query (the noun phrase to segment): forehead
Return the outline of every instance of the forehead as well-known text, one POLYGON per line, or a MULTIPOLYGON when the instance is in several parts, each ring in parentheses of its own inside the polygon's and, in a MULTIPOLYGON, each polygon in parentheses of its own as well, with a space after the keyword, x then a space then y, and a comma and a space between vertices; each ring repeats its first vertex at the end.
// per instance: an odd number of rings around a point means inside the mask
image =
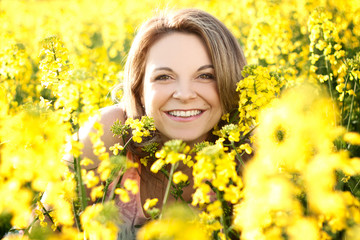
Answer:
POLYGON ((157 67, 161 66, 165 67, 176 67, 176 66, 185 68, 186 67, 198 67, 201 65, 212 64, 209 52, 206 46, 200 37, 195 34, 176 32, 172 32, 174 33, 167 34, 163 36, 159 39, 150 47, 147 58, 146 64, 146 68, 157 67))

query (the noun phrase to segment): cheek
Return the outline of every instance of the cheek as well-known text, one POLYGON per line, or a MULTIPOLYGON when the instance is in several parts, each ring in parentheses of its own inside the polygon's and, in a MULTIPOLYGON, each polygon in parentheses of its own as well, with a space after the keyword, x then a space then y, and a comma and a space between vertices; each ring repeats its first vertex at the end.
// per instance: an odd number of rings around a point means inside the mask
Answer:
POLYGON ((214 85, 203 87, 205 86, 198 86, 199 92, 200 95, 204 97, 207 101, 209 103, 215 107, 217 107, 221 108, 221 103, 219 94, 217 89, 217 85, 216 84, 212 84, 214 85))
POLYGON ((166 89, 152 86, 153 85, 149 85, 144 87, 143 101, 144 103, 146 113, 148 116, 152 116, 154 111, 159 108, 160 108, 163 103, 167 97, 166 94, 167 93, 166 89))

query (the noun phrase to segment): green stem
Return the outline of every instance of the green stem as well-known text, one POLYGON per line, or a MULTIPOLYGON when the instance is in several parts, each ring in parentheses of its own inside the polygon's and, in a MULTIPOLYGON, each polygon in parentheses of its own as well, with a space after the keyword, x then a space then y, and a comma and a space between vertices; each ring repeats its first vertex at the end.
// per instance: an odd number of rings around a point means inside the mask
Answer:
POLYGON ((236 149, 236 147, 233 141, 231 141, 231 145, 235 152, 237 156, 237 158, 243 167, 245 167, 245 163, 243 162, 242 158, 236 149))
POLYGON ((331 83, 330 76, 329 77, 328 81, 327 79, 330 94, 332 100, 334 101, 334 97, 333 96, 331 83))
POLYGON ((133 138, 129 138, 125 144, 124 145, 123 150, 118 154, 121 155, 125 155, 126 154, 125 151, 127 147, 127 146, 130 142, 132 139, 133 138))
MULTIPOLYGON (((170 171, 169 178, 165 193, 162 205, 162 209, 166 205, 169 195, 171 185, 174 172, 178 165, 178 161, 177 163, 171 165, 171 169, 170 171)), ((162 217, 162 213, 161 213, 159 218, 161 219, 162 217)))
POLYGON ((353 193, 354 193, 360 182, 360 179, 351 191, 353 193))
POLYGON ((111 183, 110 181, 106 181, 104 189, 102 198, 101 202, 103 205, 106 199, 106 195, 108 194, 106 194, 108 190, 109 186, 111 183))
MULTIPOLYGON (((45 214, 50 220, 52 223, 52 224, 56 224, 55 223, 53 219, 50 215, 48 210, 47 210, 43 205, 42 208, 45 214)), ((56 227, 56 229, 60 232, 62 231, 58 228, 60 227, 56 227)))
MULTIPOLYGON (((165 170, 167 169, 162 168, 160 171, 164 174, 167 179, 169 180, 169 173, 165 170)), ((178 190, 181 189, 177 187, 176 184, 174 184, 171 180, 171 187, 173 187, 173 188, 178 190)), ((177 196, 174 198, 179 197, 183 202, 187 202, 183 199, 182 195, 178 195, 180 196, 177 196)))
MULTIPOLYGON (((341 117, 341 123, 343 126, 344 122, 345 106, 345 98, 346 96, 344 92, 344 98, 342 102, 341 117)), ((349 77, 347 75, 345 81, 344 89, 346 89, 349 77)))
MULTIPOLYGON (((80 232, 82 231, 81 226, 79 219, 79 216, 77 214, 73 214, 76 216, 74 216, 75 222, 77 228, 80 232)), ((76 213, 76 209, 74 201, 72 203, 73 212, 76 213)))
POLYGON ((232 123, 236 120, 235 119, 239 117, 238 114, 239 116, 239 111, 240 110, 236 109, 235 113, 234 113, 229 122, 232 123))
POLYGON ((122 177, 123 170, 122 171, 121 169, 116 177, 114 183, 113 181, 113 186, 109 195, 109 200, 113 200, 115 195, 115 190, 119 182, 121 181, 122 177))
MULTIPOLYGON (((349 117, 346 130, 349 131, 351 118, 352 113, 353 109, 355 95, 352 96, 351 104, 350 108, 349 117)), ((356 81, 354 81, 354 94, 356 91, 356 81)))
MULTIPOLYGON (((331 81, 331 77, 329 73, 329 68, 328 64, 329 64, 327 60, 326 59, 325 57, 326 68, 327 74, 328 72, 329 79, 327 80, 328 84, 328 86, 330 94, 333 104, 332 103, 333 107, 333 111, 335 112, 335 101, 332 90, 331 81)), ((335 118, 335 125, 337 125, 336 115, 335 118)))
POLYGON ((37 220, 39 220, 38 215, 37 217, 33 219, 29 226, 25 229, 24 230, 24 235, 27 235, 30 231, 30 230, 37 220))
POLYGON ((255 96, 257 93, 256 84, 256 80, 255 79, 257 79, 257 75, 256 78, 255 78, 253 84, 255 96))
POLYGON ((223 228, 225 239, 228 240, 229 238, 229 234, 230 224, 227 220, 227 216, 226 214, 228 206, 227 207, 227 202, 224 200, 223 195, 220 191, 216 188, 208 181, 205 181, 216 194, 217 198, 221 203, 222 210, 222 214, 220 218, 220 222, 223 228))
POLYGON ((74 158, 76 173, 77 180, 79 193, 81 206, 82 211, 85 210, 85 209, 87 205, 87 198, 85 188, 82 179, 81 170, 80 161, 80 157, 76 158, 74 158))

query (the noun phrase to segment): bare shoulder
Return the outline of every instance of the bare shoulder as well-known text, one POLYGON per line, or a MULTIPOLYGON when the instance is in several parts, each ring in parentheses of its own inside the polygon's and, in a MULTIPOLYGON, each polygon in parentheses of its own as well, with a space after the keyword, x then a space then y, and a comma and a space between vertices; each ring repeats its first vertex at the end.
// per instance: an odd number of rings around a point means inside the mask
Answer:
POLYGON ((82 139, 86 138, 89 133, 90 132, 94 130, 93 125, 97 122, 101 124, 103 128, 105 134, 110 131, 111 127, 114 123, 115 121, 119 121, 123 123, 124 123, 126 116, 124 108, 120 105, 113 105, 100 109, 99 114, 94 116, 90 118, 86 124, 82 127, 81 127, 79 132, 80 134, 80 139, 82 139))
POLYGON ((97 122, 101 124, 103 129, 103 134, 101 138, 107 150, 116 143, 122 144, 121 139, 112 133, 111 128, 115 121, 119 121, 122 123, 124 123, 126 119, 125 109, 120 105, 113 105, 100 109, 99 113, 95 116, 90 118, 88 122, 82 127, 80 128, 79 132, 79 136, 80 140, 84 145, 82 157, 87 157, 91 159, 95 162, 95 167, 98 163, 98 158, 94 155, 91 141, 90 136, 90 132, 95 132, 94 125, 97 122))
POLYGON ((104 131, 106 130, 105 127, 109 126, 110 128, 114 123, 115 121, 119 121, 124 124, 126 116, 124 108, 121 105, 117 104, 118 105, 114 105, 103 108, 100 111, 100 118, 99 122, 103 125, 104 129, 104 131))

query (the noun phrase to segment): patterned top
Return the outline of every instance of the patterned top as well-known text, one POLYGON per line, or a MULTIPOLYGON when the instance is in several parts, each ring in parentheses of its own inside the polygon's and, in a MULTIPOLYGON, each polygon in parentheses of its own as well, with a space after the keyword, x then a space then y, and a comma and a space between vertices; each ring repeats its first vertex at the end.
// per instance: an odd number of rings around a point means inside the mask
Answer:
POLYGON ((123 223, 120 227, 121 228, 118 237, 119 240, 127 239, 136 239, 136 234, 140 227, 146 223, 151 218, 146 216, 145 215, 142 206, 147 198, 158 198, 159 202, 161 203, 164 195, 167 183, 167 180, 164 174, 160 173, 155 174, 150 171, 150 166, 147 167, 141 164, 137 157, 134 157, 131 153, 126 156, 131 160, 139 163, 139 167, 129 169, 125 172, 121 181, 122 187, 126 179, 135 180, 139 186, 139 190, 137 194, 129 193, 130 201, 125 203, 116 198, 116 205, 118 206, 123 223))

